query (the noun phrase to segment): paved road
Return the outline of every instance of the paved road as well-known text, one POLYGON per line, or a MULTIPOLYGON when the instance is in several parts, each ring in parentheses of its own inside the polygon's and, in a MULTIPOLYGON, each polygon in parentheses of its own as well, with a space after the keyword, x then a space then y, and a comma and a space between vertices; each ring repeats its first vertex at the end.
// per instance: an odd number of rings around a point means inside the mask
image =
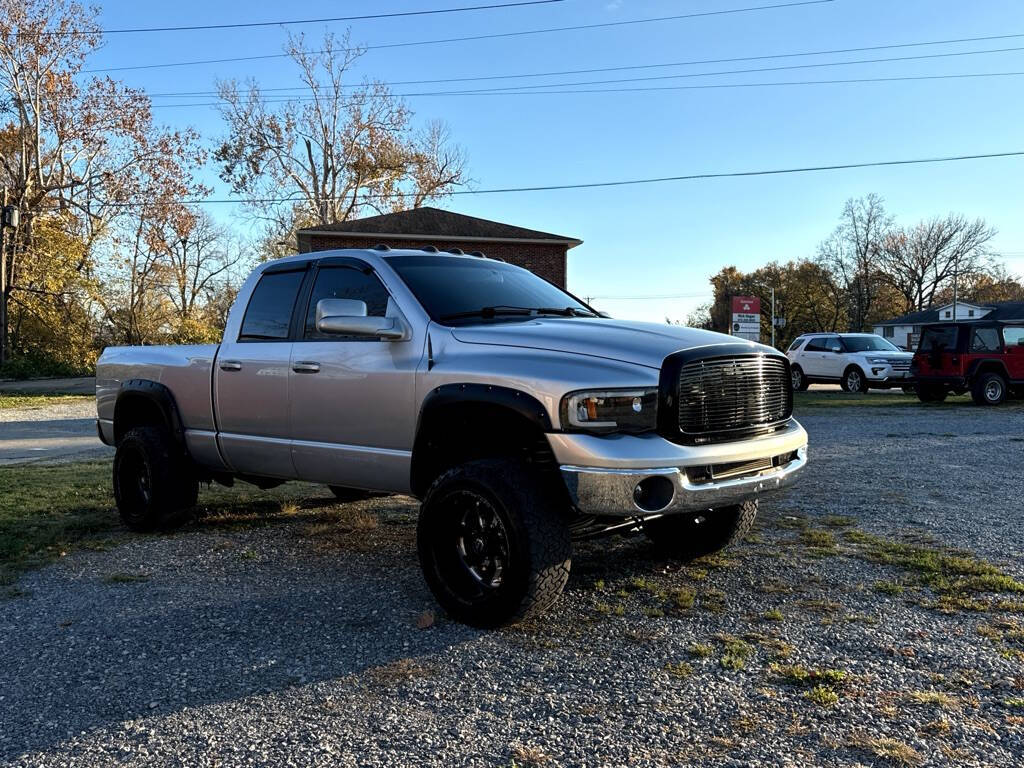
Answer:
POLYGON ((58 378, 19 380, 0 380, 0 392, 39 393, 78 394, 95 394, 95 379, 91 377, 76 377, 74 378, 58 378))
POLYGON ((65 460, 89 458, 109 454, 113 450, 102 444, 97 437, 95 422, 95 404, 93 400, 53 404, 42 407, 28 407, 0 411, 0 466, 10 465, 42 460, 65 460))

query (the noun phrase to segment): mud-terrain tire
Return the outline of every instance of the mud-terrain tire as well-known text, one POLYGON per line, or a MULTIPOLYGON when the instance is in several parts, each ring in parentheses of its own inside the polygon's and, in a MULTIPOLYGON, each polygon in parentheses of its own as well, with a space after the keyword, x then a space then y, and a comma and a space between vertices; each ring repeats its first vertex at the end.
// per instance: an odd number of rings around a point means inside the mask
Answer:
POLYGON ((359 501, 371 498, 377 494, 365 490, 332 485, 328 487, 337 500, 343 503, 359 501))
POLYGON ((989 372, 977 376, 972 384, 971 395, 974 402, 979 405, 986 406, 996 406, 1002 404, 1007 397, 1008 387, 1006 380, 999 373, 989 372))
POLYGON ((794 365, 791 369, 791 383, 794 391, 805 391, 809 388, 809 383, 805 374, 800 366, 794 365))
POLYGON ((699 513, 685 513, 669 515, 651 520, 643 524, 643 531, 659 553, 682 560, 692 560, 721 550, 741 540, 750 530, 756 518, 758 510, 758 500, 751 500, 740 504, 699 513))
POLYGON ((917 396, 922 403, 940 403, 945 401, 949 393, 944 387, 938 387, 933 385, 919 384, 916 387, 917 396))
POLYGON ((854 394, 865 394, 868 390, 867 379, 860 367, 855 365, 851 365, 844 371, 841 382, 841 390, 854 394))
POLYGON ((122 522, 131 530, 142 532, 172 528, 186 521, 198 499, 198 482, 189 460, 178 451, 164 430, 156 427, 138 427, 128 431, 118 444, 113 465, 113 487, 115 499, 122 522))
POLYGON ((510 460, 479 460, 446 471, 432 483, 421 505, 417 529, 418 554, 426 581, 441 607, 455 620, 477 627, 494 627, 543 612, 557 600, 567 582, 571 564, 571 544, 566 509, 558 502, 565 493, 524 464, 510 460))

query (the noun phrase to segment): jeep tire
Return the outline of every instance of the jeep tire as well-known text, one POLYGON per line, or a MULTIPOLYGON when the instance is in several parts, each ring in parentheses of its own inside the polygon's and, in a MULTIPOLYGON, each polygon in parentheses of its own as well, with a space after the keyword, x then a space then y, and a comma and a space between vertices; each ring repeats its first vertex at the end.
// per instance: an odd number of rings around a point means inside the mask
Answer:
POLYGON ((190 510, 197 502, 198 482, 189 460, 181 452, 162 428, 147 426, 130 429, 118 443, 113 465, 113 487, 115 499, 121 519, 128 529, 143 532, 175 527, 188 519, 190 510))
POLYGON ((994 372, 989 372, 978 375, 973 382, 971 388, 971 395, 974 402, 979 405, 988 406, 996 406, 1001 404, 1007 396, 1007 383, 1003 376, 994 372))
POLYGON ((417 543, 420 562, 428 585, 441 607, 455 620, 478 627, 492 627, 540 613, 556 601, 567 582, 571 564, 571 545, 567 519, 568 507, 557 504, 565 493, 525 464, 510 460, 479 460, 460 465, 443 473, 431 485, 421 505, 417 529, 417 543))
POLYGON ((661 554, 684 560, 690 560, 714 553, 742 539, 750 530, 757 516, 758 500, 750 500, 734 506, 720 508, 698 513, 685 513, 663 516, 643 523, 643 531, 661 554))

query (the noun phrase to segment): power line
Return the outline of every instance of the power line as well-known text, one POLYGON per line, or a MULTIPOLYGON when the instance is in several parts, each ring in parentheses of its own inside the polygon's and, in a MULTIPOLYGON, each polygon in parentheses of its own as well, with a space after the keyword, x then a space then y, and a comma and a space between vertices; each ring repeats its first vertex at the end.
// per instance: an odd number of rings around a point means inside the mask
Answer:
MULTIPOLYGON (((836 0, 802 0, 793 2, 657 17, 590 24, 547 28, 510 32, 491 33, 468 36, 415 41, 409 41, 363 46, 357 49, 346 49, 342 50, 374 50, 475 41, 615 27, 731 14, 753 12, 830 3, 836 0)), ((84 70, 83 73, 101 73, 121 71, 238 62, 280 58, 288 58, 291 54, 279 53, 227 58, 196 60, 84 70)))
MULTIPOLYGON (((453 196, 533 192, 614 187, 684 181, 726 178, 755 177, 869 168, 931 164, 986 159, 998 159, 1024 156, 1024 150, 998 153, 971 154, 926 158, 874 161, 777 169, 705 173, 637 179, 567 184, 558 184, 538 186, 456 190, 448 193, 453 196)), ((252 203, 270 204, 300 202, 296 197, 278 198, 253 198, 191 199, 180 201, 184 204, 229 204, 252 203)), ((146 204, 142 202, 113 201, 105 204, 110 206, 135 207, 146 204)), ((389 197, 384 195, 365 195, 362 200, 389 197)))
MULTIPOLYGON (((399 98, 460 96, 477 97, 512 97, 578 94, 643 93, 700 90, 739 89, 823 85, 883 83, 914 81, 933 81, 980 78, 1024 76, 1024 71, 976 73, 957 73, 933 75, 814 80, 711 84, 667 86, 650 86, 623 88, 552 89, 558 86, 549 86, 544 90, 496 90, 413 92, 390 94, 399 98)), ((208 102, 168 103, 152 104, 153 108, 215 107, 224 106, 222 100, 208 102)), ((313 101, 315 97, 305 96, 287 98, 267 99, 265 103, 272 104, 301 103, 313 101)), ((342 104, 354 103, 353 100, 342 104)))
POLYGON ((711 292, 705 292, 703 293, 678 294, 643 295, 625 296, 605 295, 607 296, 595 295, 587 296, 587 299, 595 301, 602 300, 648 300, 705 298, 715 295, 711 292))
MULTIPOLYGON (((927 54, 899 57, 870 58, 833 62, 820 62, 801 64, 667 75, 545 84, 531 84, 519 86, 499 86, 478 90, 482 92, 508 91, 541 88, 626 83, 754 73, 796 70, 877 63, 887 63, 1024 51, 1024 46, 1006 48, 927 54)), ((564 75, 575 73, 571 71, 528 74, 517 74, 483 77, 452 78, 412 81, 394 81, 382 83, 389 86, 442 83, 564 75)), ((153 98, 167 98, 191 96, 218 96, 218 91, 192 91, 188 92, 170 92, 149 94, 153 98)), ((614 67, 585 70, 580 72, 603 72, 660 67, 685 66, 686 62, 655 65, 644 65, 636 67, 614 67)), ((282 88, 258 89, 267 93, 298 90, 309 90, 309 86, 295 86, 282 88)), ((344 87, 360 87, 358 84, 344 87)))
MULTIPOLYGON (((104 35, 130 33, 176 32, 301 25, 324 23, 446 14, 471 11, 488 10, 565 2, 562 0, 521 0, 517 2, 512 2, 450 8, 419 10, 310 19, 282 20, 200 25, 102 29, 98 32, 104 35)), ((18 32, 19 36, 65 36, 72 33, 54 30, 35 33, 24 33, 18 32)))

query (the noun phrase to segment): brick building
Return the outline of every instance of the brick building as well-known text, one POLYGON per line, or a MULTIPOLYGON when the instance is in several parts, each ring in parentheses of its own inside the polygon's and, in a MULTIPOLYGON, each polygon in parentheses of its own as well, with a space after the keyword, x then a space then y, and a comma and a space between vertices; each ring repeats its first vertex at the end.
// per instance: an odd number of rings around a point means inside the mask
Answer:
POLYGON ((565 288, 567 251, 583 242, 578 239, 542 232, 429 207, 422 208, 298 230, 299 253, 344 248, 368 248, 382 243, 394 248, 419 248, 434 246, 443 251, 457 248, 467 253, 478 251, 530 270, 560 287, 565 288))

